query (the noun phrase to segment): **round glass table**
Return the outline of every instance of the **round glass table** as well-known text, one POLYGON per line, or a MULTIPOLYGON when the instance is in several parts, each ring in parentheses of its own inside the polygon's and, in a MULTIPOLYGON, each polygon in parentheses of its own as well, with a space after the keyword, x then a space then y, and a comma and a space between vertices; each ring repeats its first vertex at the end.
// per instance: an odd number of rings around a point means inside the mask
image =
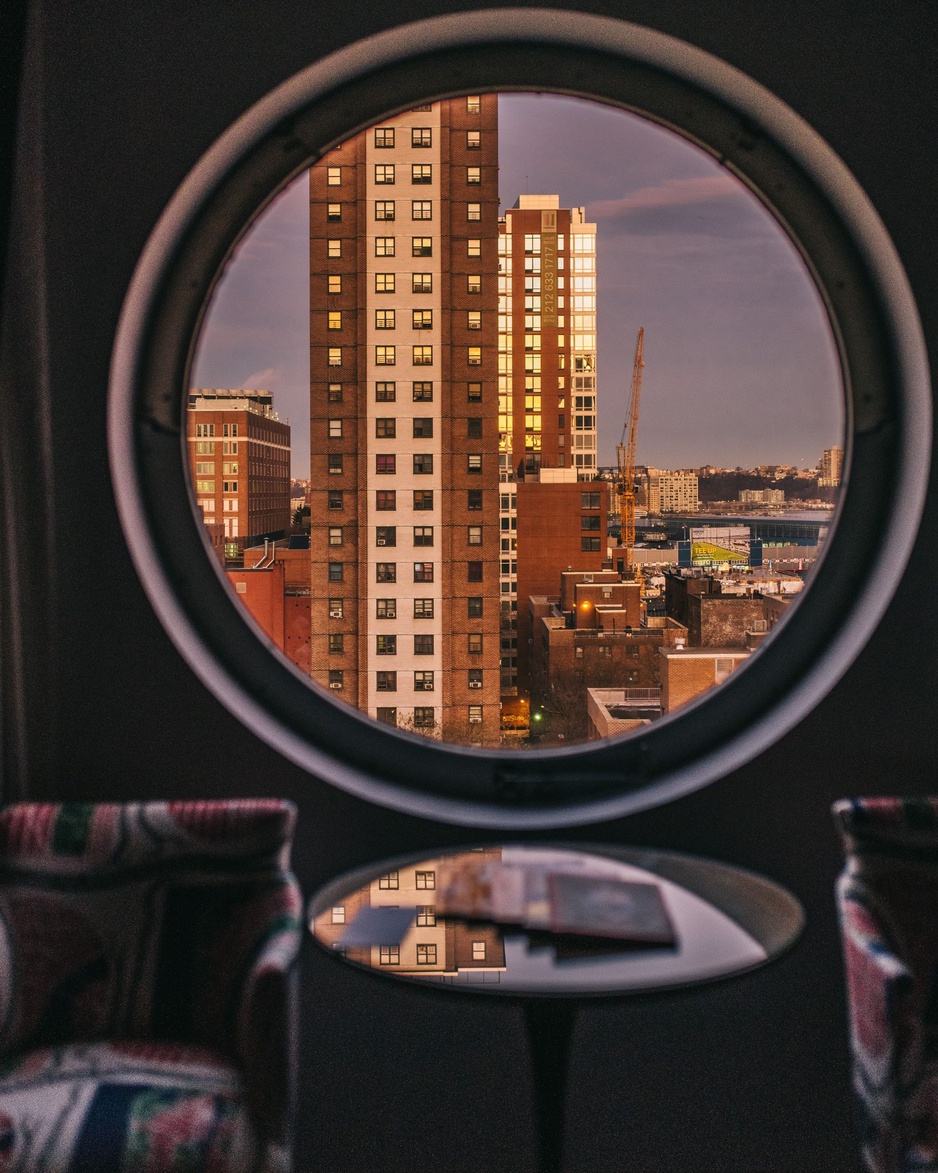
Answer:
POLYGON ((567 1055, 578 1003, 586 997, 629 995, 709 982, 752 970, 778 957, 796 941, 805 923, 802 908, 792 895, 773 882, 742 869, 711 860, 659 851, 592 845, 501 844, 395 858, 342 875, 317 892, 308 905, 308 925, 317 943, 343 962, 398 980, 464 993, 515 997, 523 1009, 531 1056, 542 1173, 559 1172, 567 1055))

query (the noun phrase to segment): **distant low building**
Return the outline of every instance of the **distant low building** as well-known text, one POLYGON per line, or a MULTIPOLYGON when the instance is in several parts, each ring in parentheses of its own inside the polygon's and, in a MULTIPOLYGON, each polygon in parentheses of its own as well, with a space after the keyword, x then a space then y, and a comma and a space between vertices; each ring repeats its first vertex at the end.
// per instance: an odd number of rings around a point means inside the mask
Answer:
POLYGON ((742 489, 739 493, 739 502, 745 504, 784 504, 785 500, 784 491, 779 489, 742 489))

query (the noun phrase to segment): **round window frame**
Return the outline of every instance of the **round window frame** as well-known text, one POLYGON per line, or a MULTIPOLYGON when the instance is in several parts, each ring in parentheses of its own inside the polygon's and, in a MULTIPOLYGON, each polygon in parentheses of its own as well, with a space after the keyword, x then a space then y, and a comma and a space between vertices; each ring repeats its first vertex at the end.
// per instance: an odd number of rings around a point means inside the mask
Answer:
POLYGON ((370 801, 421 816, 492 828, 544 828, 600 821, 655 806, 710 783, 750 760, 785 734, 831 690, 870 637, 898 584, 917 532, 929 471, 930 391, 924 344, 915 303, 896 251, 868 198, 829 146, 792 110, 754 81, 708 53, 657 32, 618 20, 546 9, 493 9, 408 24, 357 43, 309 67, 267 95, 217 140, 176 192, 144 248, 125 300, 113 351, 108 422, 113 483, 123 529, 144 588, 176 647, 212 693, 255 734, 310 773, 370 801), (211 291, 239 238, 278 190, 335 144, 391 115, 442 97, 508 90, 550 92, 594 99, 636 113, 681 135, 717 158, 765 204, 799 249, 825 302, 841 361, 847 399, 846 481, 822 558, 797 607, 741 673, 643 733, 561 749, 504 751, 457 746, 391 730, 310 685, 249 619, 218 569, 195 513, 185 452, 185 380, 211 291))

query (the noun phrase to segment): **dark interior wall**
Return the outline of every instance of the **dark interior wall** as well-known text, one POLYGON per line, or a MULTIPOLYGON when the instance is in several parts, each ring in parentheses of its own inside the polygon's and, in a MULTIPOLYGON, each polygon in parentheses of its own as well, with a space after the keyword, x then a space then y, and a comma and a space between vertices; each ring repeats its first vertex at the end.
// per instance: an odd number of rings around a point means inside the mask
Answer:
MULTIPOLYGON (((295 867, 307 892, 339 871, 392 853, 495 837, 370 807, 303 774, 245 731, 199 683, 165 637, 139 585, 118 524, 107 464, 105 421, 108 363, 120 306, 137 257, 159 213, 202 151, 248 106, 292 73, 330 51, 392 23, 487 5, 404 3, 391 6, 329 5, 301 0, 96 3, 38 0, 31 5, 5 331, 1 455, 3 463, 3 776, 5 796, 112 798, 280 793, 301 807, 295 867)), ((570 1171, 840 1173, 856 1169, 850 1114, 841 966, 830 888, 841 861, 827 811, 842 794, 933 790, 933 675, 938 635, 922 611, 935 578, 933 492, 908 573, 883 623, 854 667, 813 715, 755 762, 702 792, 633 818, 549 836, 675 848, 746 865, 789 886, 807 907, 807 934, 790 955, 755 975, 685 993, 586 1006, 574 1042, 568 1157, 570 1171)), ((448 1171, 533 1168, 520 1018, 512 1006, 403 989, 350 972, 309 948, 305 959, 300 1168, 411 1170, 432 1161, 448 1171)), ((931 346, 938 337, 934 217, 935 9, 911 0, 897 6, 829 0, 724 0, 722 4, 624 2, 576 4, 581 11, 621 16, 686 39, 743 69, 793 106, 841 155, 875 203, 907 268, 931 346)))

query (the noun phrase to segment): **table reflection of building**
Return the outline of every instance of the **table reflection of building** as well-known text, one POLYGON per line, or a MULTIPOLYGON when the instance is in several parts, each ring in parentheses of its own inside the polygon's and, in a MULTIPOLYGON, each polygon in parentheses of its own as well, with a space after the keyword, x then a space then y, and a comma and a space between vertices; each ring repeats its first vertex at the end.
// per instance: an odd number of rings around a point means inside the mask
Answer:
MULTIPOLYGON (((497 925, 438 917, 436 909, 437 881, 442 863, 452 865, 459 857, 450 855, 443 859, 428 859, 385 873, 366 886, 346 896, 343 903, 325 909, 315 917, 314 932, 321 942, 335 946, 361 909, 367 907, 417 908, 415 923, 400 943, 348 948, 342 951, 348 959, 377 969, 446 982, 497 982, 505 967, 505 951, 502 935, 497 925)), ((502 848, 473 849, 471 855, 481 861, 501 860, 502 848)))

